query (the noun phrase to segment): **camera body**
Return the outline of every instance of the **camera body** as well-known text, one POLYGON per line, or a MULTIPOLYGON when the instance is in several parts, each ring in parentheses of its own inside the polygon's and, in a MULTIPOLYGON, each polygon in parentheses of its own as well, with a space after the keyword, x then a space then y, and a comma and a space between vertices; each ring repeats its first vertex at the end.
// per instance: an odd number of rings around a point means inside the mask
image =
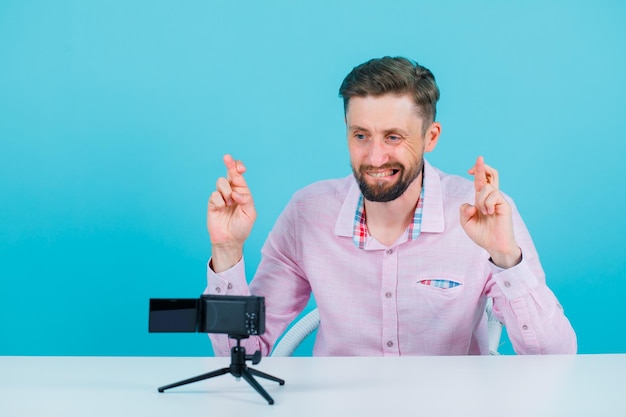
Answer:
POLYGON ((204 295, 196 299, 185 298, 181 299, 161 298, 150 298, 149 332, 184 332, 223 333, 232 336, 247 337, 253 335, 262 335, 265 330, 265 310, 264 297, 252 296, 204 295))

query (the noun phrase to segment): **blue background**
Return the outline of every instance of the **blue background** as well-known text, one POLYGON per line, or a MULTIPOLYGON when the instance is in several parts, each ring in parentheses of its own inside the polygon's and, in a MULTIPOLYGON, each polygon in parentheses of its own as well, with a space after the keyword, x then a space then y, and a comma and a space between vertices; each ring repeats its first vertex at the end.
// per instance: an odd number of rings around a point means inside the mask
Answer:
MULTIPOLYGON (((0 1, 0 355, 212 355, 206 334, 149 334, 146 329, 149 297, 197 297, 203 290, 210 247, 205 225, 206 202, 217 178, 224 174, 221 157, 228 152, 245 161, 259 216, 245 250, 249 276, 254 273, 265 236, 294 191, 314 181, 350 173, 338 86, 352 67, 372 57, 401 54, 415 59, 435 72, 442 94, 438 112, 443 134, 430 162, 447 172, 464 175, 479 154, 500 171, 502 189, 514 197, 539 250, 549 285, 560 299, 577 332, 580 353, 626 352, 626 337, 620 324, 626 314, 624 184, 626 65, 626 8, 621 1, 432 1, 243 2, 225 1, 0 1)), ((505 339, 502 352, 513 352, 505 339)))

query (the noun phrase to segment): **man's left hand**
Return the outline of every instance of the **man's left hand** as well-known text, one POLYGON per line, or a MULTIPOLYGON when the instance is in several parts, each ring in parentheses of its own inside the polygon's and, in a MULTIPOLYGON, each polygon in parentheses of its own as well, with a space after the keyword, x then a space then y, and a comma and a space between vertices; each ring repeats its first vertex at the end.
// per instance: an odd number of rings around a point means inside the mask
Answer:
POLYGON ((485 164, 483 156, 478 156, 475 165, 467 172, 474 176, 475 204, 471 205, 467 203, 463 204, 460 209, 460 218, 461 224, 468 236, 477 244, 486 250, 491 256, 493 263, 502 268, 509 268, 519 263, 522 255, 514 236, 511 207, 499 190, 499 180, 497 170, 485 164))

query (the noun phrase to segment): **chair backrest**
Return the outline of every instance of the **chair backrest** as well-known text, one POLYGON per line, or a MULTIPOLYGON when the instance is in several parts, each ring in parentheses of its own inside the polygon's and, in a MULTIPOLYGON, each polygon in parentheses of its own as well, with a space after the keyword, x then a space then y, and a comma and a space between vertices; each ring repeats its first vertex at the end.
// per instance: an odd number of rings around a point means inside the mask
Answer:
POLYGON ((488 329, 489 353, 491 355, 499 355, 498 349, 500 344, 501 337, 503 328, 503 323, 499 321, 493 313, 493 302, 492 298, 487 298, 486 310, 488 329))
MULTIPOLYGON (((271 355, 281 357, 288 356, 292 356, 297 347, 301 344, 303 340, 318 328, 320 321, 318 309, 316 307, 300 319, 286 332, 274 349, 271 355)), ((486 312, 488 320, 489 350, 490 355, 498 355, 498 349, 502 333, 503 325, 493 314, 492 309, 492 298, 487 299, 486 312)))
POLYGON ((292 356, 294 352, 304 339, 312 333, 318 328, 320 321, 318 309, 316 307, 300 319, 287 331, 276 346, 275 346, 271 356, 292 356))

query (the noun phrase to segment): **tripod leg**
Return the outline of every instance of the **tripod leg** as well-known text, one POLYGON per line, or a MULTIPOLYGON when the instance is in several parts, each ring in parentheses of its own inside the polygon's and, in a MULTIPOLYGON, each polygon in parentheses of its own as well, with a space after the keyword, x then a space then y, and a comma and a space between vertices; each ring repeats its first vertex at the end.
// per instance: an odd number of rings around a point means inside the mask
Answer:
POLYGON ((248 368, 248 371, 253 375, 270 380, 274 381, 279 383, 279 385, 282 385, 286 384, 284 380, 268 374, 257 370, 252 368, 248 368))
POLYGON ((184 380, 178 382, 163 386, 158 388, 158 392, 163 392, 167 389, 176 387, 207 379, 217 376, 223 375, 230 372, 230 368, 223 368, 217 370, 184 380))
POLYGON ((241 375, 254 389, 266 399, 270 405, 274 404, 274 401, 270 395, 266 391, 254 378, 248 369, 242 369, 241 375))

